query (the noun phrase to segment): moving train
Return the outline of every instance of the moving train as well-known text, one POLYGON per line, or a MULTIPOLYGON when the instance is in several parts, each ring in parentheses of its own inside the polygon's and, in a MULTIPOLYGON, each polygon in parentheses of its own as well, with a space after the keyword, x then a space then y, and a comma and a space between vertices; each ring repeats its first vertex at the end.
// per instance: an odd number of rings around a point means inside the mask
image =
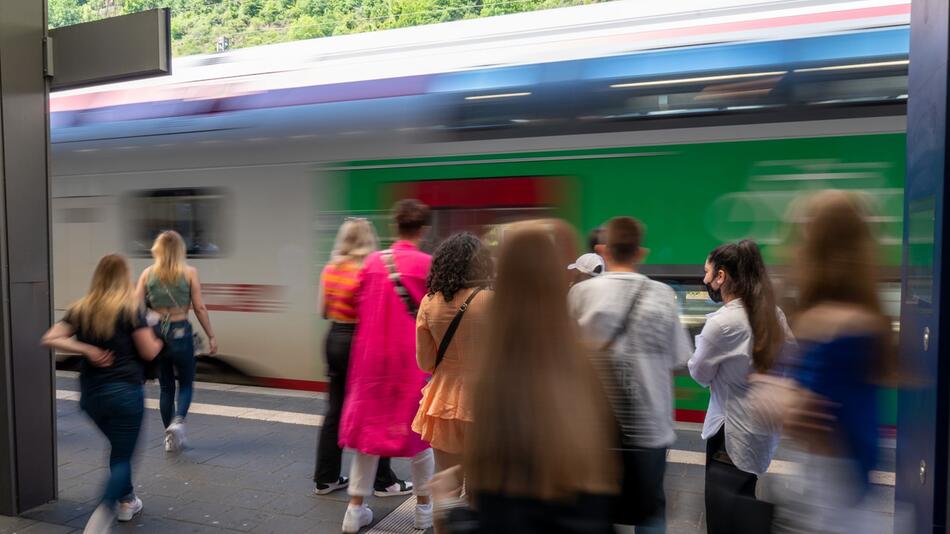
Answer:
MULTIPOLYGON (((664 4, 624 1, 306 41, 175 59, 172 76, 56 93, 51 96, 54 279, 56 316, 85 291, 97 258, 116 249, 130 256, 137 271, 147 266, 150 240, 162 229, 174 228, 187 239, 190 262, 197 266, 220 344, 220 356, 200 361, 262 385, 318 390, 325 386, 317 280, 342 218, 355 214, 373 219, 384 243, 392 239, 386 209, 395 199, 413 195, 435 208, 429 246, 458 229, 483 231, 518 219, 563 216, 584 233, 614 215, 631 214, 645 222, 650 253, 644 271, 676 288, 685 323, 696 333, 713 307, 699 283, 706 253, 721 242, 746 237, 759 240, 769 263, 781 264, 789 230, 785 213, 801 191, 830 187, 862 189, 872 200, 887 273, 880 290, 892 315, 898 317, 910 7, 909 0, 727 0, 703 11, 699 0, 664 4)), ((677 376, 677 418, 687 421, 701 420, 709 394, 685 376, 677 376)))

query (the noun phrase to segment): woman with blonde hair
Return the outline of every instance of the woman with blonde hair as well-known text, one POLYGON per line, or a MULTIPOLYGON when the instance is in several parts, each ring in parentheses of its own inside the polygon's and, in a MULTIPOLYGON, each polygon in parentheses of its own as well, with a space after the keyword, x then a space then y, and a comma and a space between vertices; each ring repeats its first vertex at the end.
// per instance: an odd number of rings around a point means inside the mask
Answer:
MULTIPOLYGON (((331 323, 325 344, 325 355, 329 380, 328 407, 319 436, 313 480, 315 484, 314 494, 323 495, 348 487, 349 477, 341 476, 342 460, 342 449, 338 444, 340 419, 344 402, 351 346, 357 323, 356 302, 360 274, 365 258, 377 249, 377 237, 372 225, 366 218, 347 218, 339 229, 330 260, 321 273, 321 314, 331 323)), ((389 458, 380 458, 373 490, 384 494, 393 484, 401 487, 400 482, 391 468, 389 458)))
POLYGON ((464 460, 466 487, 477 515, 478 532, 561 533, 612 533, 609 512, 612 494, 616 492, 616 460, 607 452, 615 439, 610 408, 590 359, 580 345, 576 324, 569 315, 567 300, 568 281, 563 272, 563 256, 547 225, 525 224, 506 232, 499 259, 495 289, 488 315, 489 326, 474 393, 473 421, 466 435, 467 445, 464 460))
POLYGON ((198 320, 208 337, 210 355, 217 353, 217 343, 210 321, 208 311, 203 301, 197 268, 187 265, 185 242, 177 232, 169 230, 158 235, 151 249, 154 264, 144 270, 138 281, 136 292, 140 302, 144 300, 150 310, 158 315, 157 333, 165 341, 165 349, 160 359, 160 412, 166 430, 164 440, 166 452, 176 452, 185 446, 185 418, 192 400, 196 361, 192 328, 188 318, 189 309, 193 309, 198 320), (176 375, 178 382, 177 411, 176 406, 176 375))
POLYGON ((54 325, 42 338, 43 345, 62 351, 84 355, 80 372, 81 399, 80 405, 110 442, 110 474, 100 504, 87 523, 84 533, 107 532, 114 517, 121 521, 129 521, 143 509, 142 501, 134 494, 131 478, 131 460, 141 428, 144 411, 145 362, 154 360, 163 345, 148 325, 133 290, 130 271, 126 260, 120 255, 110 254, 100 260, 95 270, 89 292, 69 308, 62 320, 54 325))

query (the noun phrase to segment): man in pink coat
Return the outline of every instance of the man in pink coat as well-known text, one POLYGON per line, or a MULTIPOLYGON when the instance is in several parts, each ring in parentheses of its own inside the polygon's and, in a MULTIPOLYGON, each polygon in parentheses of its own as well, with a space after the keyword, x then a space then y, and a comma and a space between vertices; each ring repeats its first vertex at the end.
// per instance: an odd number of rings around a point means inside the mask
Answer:
POLYGON ((399 237, 391 249, 371 254, 364 262, 357 300, 358 324, 350 357, 346 395, 340 428, 340 445, 356 451, 351 468, 349 491, 351 499, 343 521, 343 533, 353 533, 372 522, 372 512, 363 501, 373 490, 373 483, 380 456, 411 458, 414 493, 417 497, 415 528, 424 529, 432 525, 432 507, 427 486, 434 469, 432 450, 410 427, 420 402, 427 375, 418 369, 415 357, 415 312, 426 291, 426 279, 431 261, 430 256, 420 251, 418 247, 430 217, 428 207, 416 200, 402 200, 394 206, 394 217, 399 237))

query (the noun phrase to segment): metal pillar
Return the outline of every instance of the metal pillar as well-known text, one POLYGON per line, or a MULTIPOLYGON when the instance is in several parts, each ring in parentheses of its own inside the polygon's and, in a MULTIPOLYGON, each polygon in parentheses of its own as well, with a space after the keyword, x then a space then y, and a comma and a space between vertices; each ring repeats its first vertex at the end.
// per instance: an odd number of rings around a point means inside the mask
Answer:
POLYGON ((46 2, 35 0, 1 0, 0 5, 0 514, 12 515, 50 501, 56 497, 55 376, 50 352, 39 345, 39 339, 51 321, 49 195, 48 162, 48 87, 44 72, 44 39, 46 35, 46 2))
POLYGON ((946 345, 942 338, 950 335, 950 309, 944 314, 943 303, 950 305, 950 220, 947 213, 948 101, 948 34, 950 19, 947 0, 913 0, 911 21, 911 55, 907 128, 907 171, 905 197, 900 357, 910 379, 899 395, 897 455, 896 507, 898 529, 922 533, 947 532, 950 420, 950 336, 946 345), (948 254, 945 270, 944 251, 948 254))

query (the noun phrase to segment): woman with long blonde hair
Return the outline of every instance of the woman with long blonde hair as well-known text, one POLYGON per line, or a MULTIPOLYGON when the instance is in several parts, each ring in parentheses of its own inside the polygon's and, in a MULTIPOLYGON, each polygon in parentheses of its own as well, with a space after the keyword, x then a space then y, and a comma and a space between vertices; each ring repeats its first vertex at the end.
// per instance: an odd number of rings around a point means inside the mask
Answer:
POLYGON ((142 502, 134 493, 131 478, 131 460, 141 428, 144 411, 145 362, 154 359, 162 348, 162 344, 149 327, 133 290, 130 271, 126 260, 120 255, 110 254, 100 260, 95 270, 89 292, 69 308, 62 320, 54 325, 41 339, 44 345, 60 351, 84 355, 80 372, 81 398, 80 405, 110 442, 110 475, 100 504, 90 519, 84 532, 97 534, 108 530, 114 516, 120 521, 129 521, 144 508, 142 502))
POLYGON ((465 483, 478 511, 480 532, 544 532, 585 533, 612 532, 609 515, 610 495, 616 492, 616 461, 607 451, 615 439, 610 408, 590 359, 580 345, 576 323, 570 318, 567 301, 568 280, 563 269, 564 255, 545 225, 520 225, 505 234, 499 259, 495 290, 488 315, 489 325, 475 389, 473 416, 464 461, 465 483))
POLYGON ((136 293, 140 303, 144 301, 150 310, 160 316, 155 329, 165 343, 165 349, 160 359, 160 412, 166 429, 164 439, 166 452, 176 452, 185 445, 185 432, 184 421, 192 400, 196 361, 192 328, 188 318, 189 309, 193 309, 209 340, 209 355, 217 353, 217 344, 207 309, 202 298, 201 288, 197 269, 186 264, 186 244, 177 232, 168 230, 161 233, 156 238, 151 250, 154 261, 153 265, 145 269, 139 278, 136 293), (176 375, 178 382, 177 411, 176 406, 176 375))

